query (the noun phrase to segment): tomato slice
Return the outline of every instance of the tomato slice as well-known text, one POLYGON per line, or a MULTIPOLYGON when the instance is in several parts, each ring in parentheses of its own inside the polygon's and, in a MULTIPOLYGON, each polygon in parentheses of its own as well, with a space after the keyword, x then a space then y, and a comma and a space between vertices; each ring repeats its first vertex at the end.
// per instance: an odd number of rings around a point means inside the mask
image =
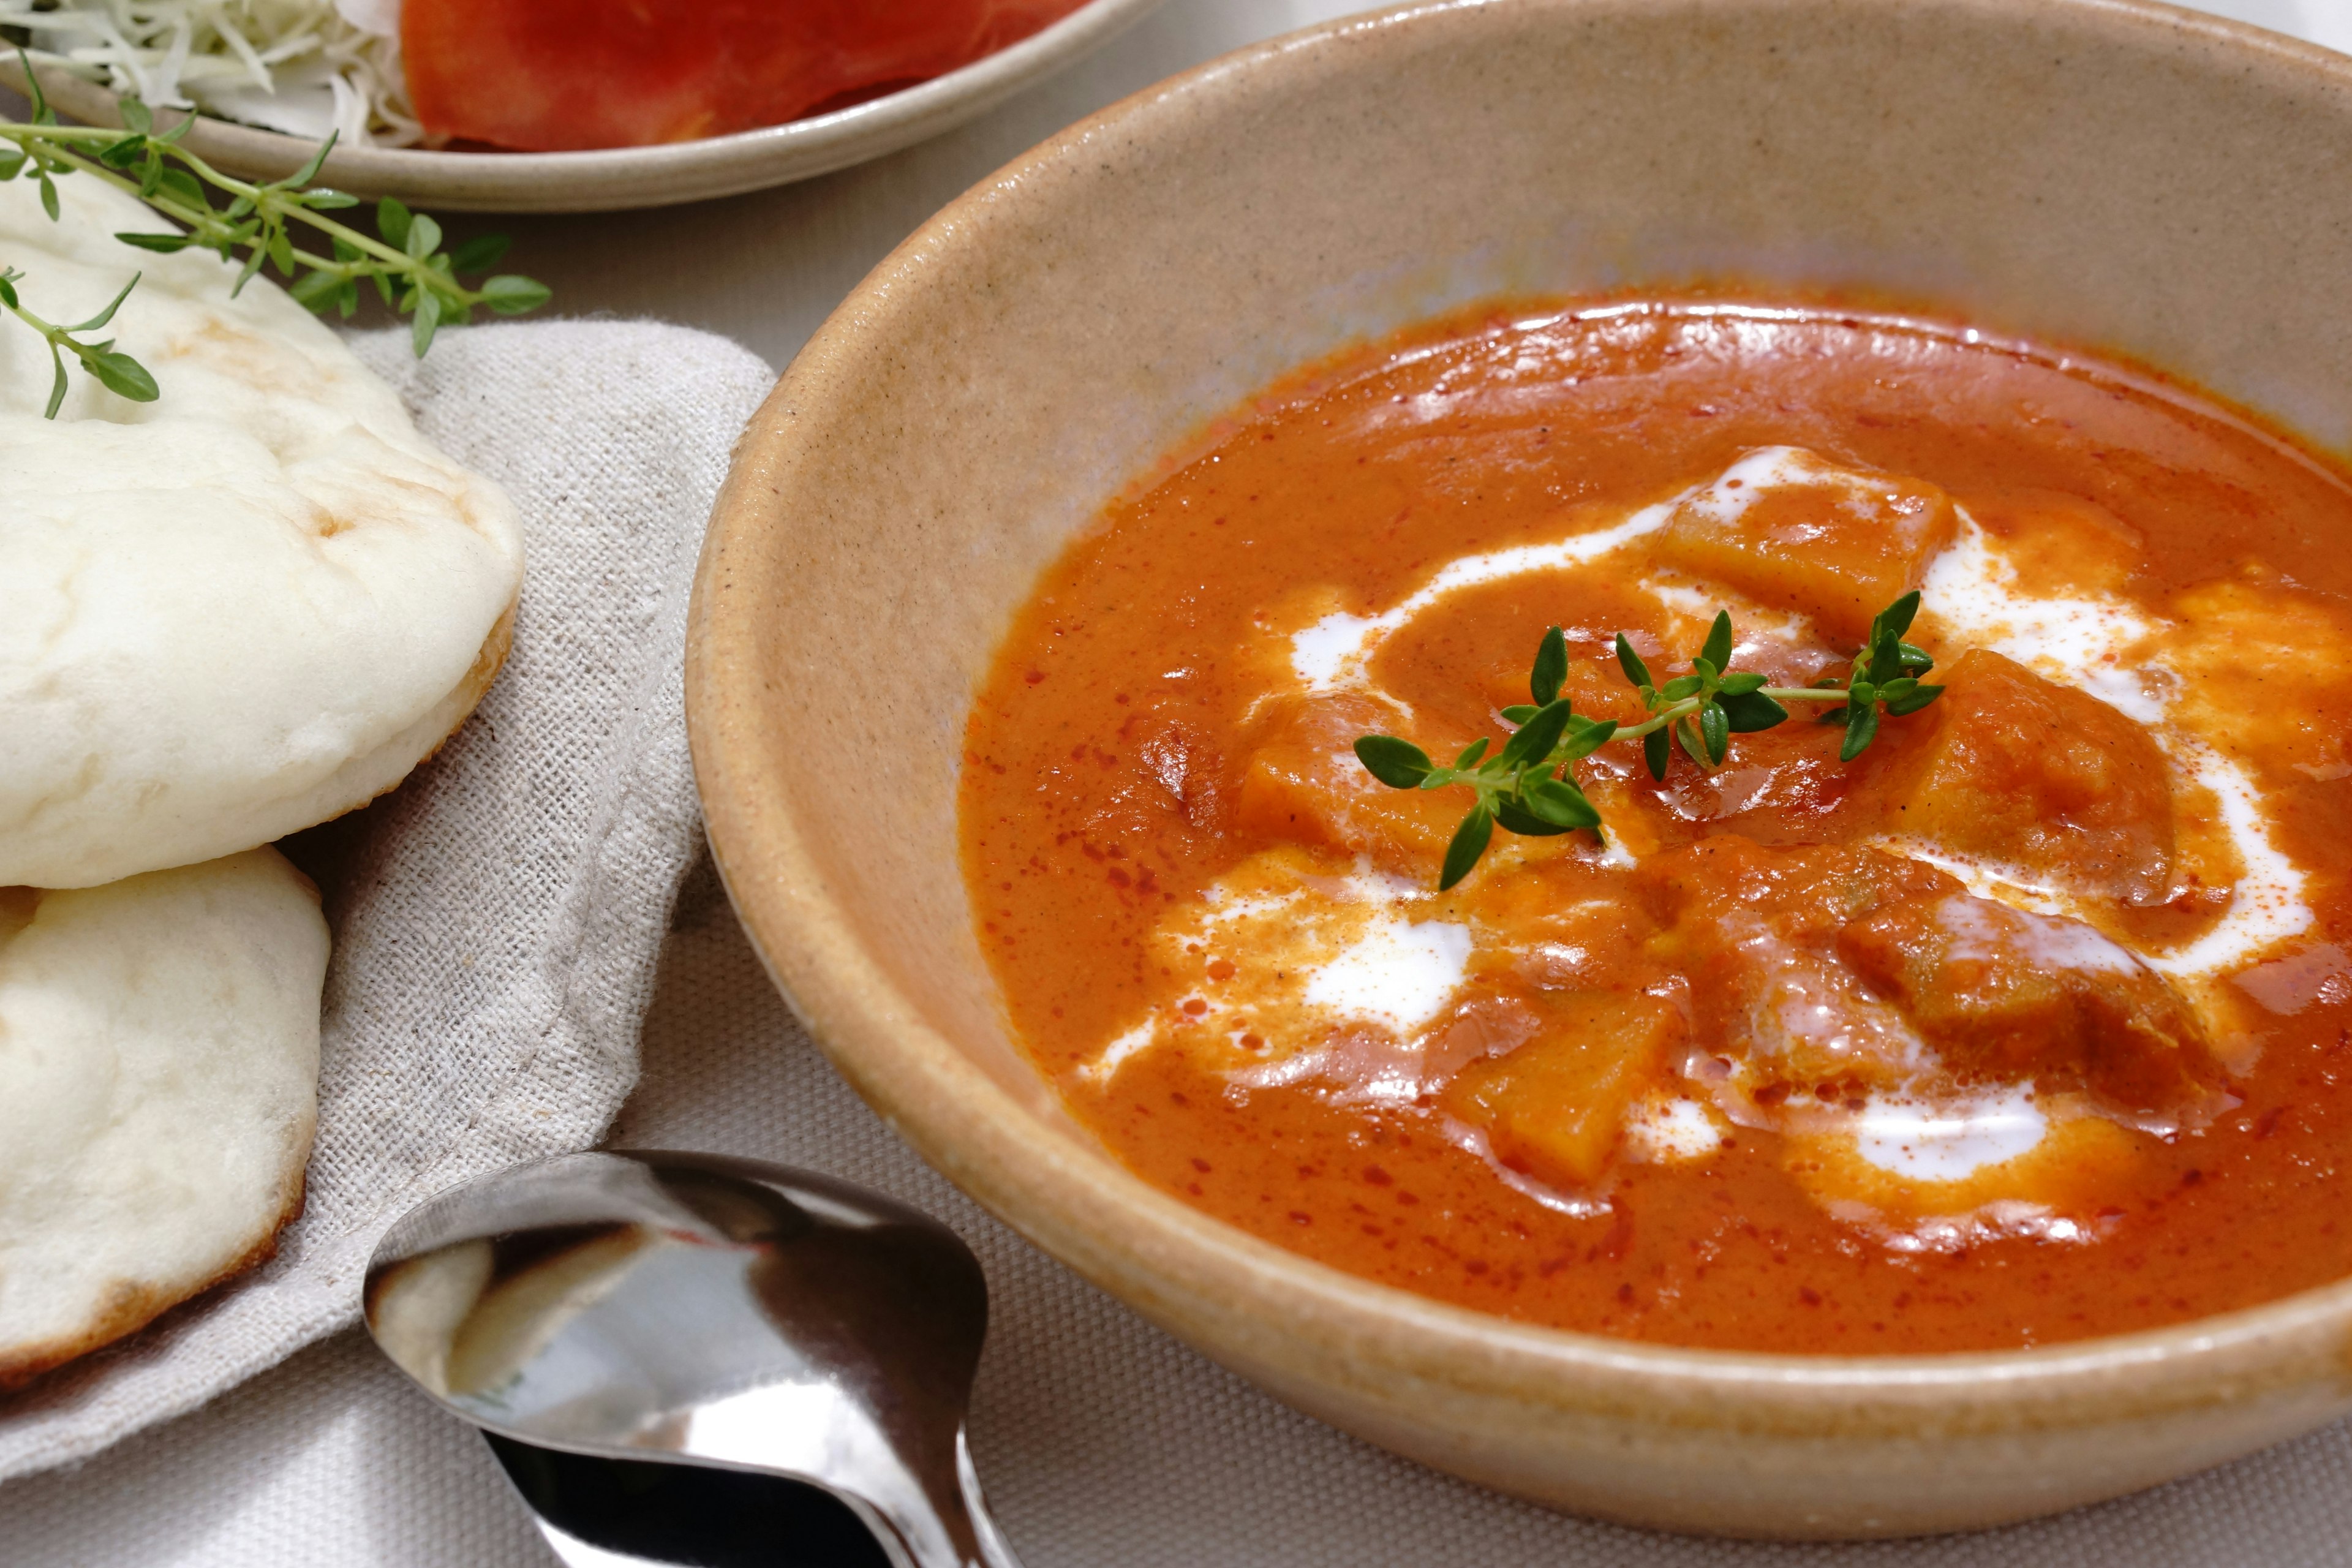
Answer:
POLYGON ((1078 8, 1085 0, 404 0, 402 48, 410 99, 429 135, 530 151, 604 148, 691 140, 782 122, 954 69, 1017 41, 1078 8))

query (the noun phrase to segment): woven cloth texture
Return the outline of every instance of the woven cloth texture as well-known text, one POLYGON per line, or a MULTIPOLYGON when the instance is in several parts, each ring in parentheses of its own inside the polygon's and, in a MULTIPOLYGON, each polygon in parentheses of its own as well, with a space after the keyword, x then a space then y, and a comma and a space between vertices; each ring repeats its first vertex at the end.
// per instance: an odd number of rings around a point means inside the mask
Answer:
MULTIPOLYGON (((700 846, 681 694, 684 612, 701 533, 734 438, 773 380, 769 366, 731 342, 672 326, 595 321, 493 326, 446 333, 425 362, 413 359, 404 332, 359 336, 353 346, 402 393, 428 439, 509 488, 523 518, 528 562, 509 662, 473 718, 396 792, 363 812, 289 842, 288 851, 320 881, 336 942, 324 995, 319 1127, 304 1215, 284 1234, 277 1258, 249 1278, 184 1307, 137 1336, 0 1401, 0 1479, 77 1459, 197 1405, 355 1321, 362 1268, 381 1230, 414 1203, 465 1176, 596 1142, 636 1080, 638 1035, 676 894, 700 846)), ((0 1562, 25 1562, 23 1539, 0 1520, 0 1562)), ((163 1561, 146 1550, 61 1561, 163 1561)))
MULTIPOLYGON (((1141 1321, 992 1222, 903 1146, 825 1065, 779 1000, 705 870, 683 899, 645 1037, 645 1079, 612 1133, 615 1144, 715 1150, 826 1170, 899 1195, 946 1219, 976 1247, 992 1283, 992 1333, 976 1395, 973 1447, 989 1495, 1027 1568, 2339 1568, 2352 1558, 2352 1426, 2339 1426, 2229 1468, 2114 1504, 1990 1533, 1856 1546, 1771 1546, 1655 1535, 1565 1518, 1486 1493, 1374 1450, 1278 1405, 1141 1321)), ((554 1562, 478 1438, 412 1390, 356 1331, 338 1337, 179 1423, 145 1434, 82 1468, 0 1487, 0 1560, 14 1568, 551 1568, 554 1562)))

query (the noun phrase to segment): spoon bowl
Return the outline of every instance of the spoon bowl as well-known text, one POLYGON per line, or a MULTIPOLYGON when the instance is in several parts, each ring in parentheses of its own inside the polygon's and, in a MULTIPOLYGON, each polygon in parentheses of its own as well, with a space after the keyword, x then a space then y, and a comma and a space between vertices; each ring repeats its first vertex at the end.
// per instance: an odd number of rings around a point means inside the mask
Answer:
POLYGON ((905 1568, 1018 1568, 985 1510, 970 1456, 965 1418, 987 1323, 986 1283, 976 1259, 954 1233, 919 1212, 844 1182, 771 1165, 709 1155, 631 1152, 575 1154, 536 1162, 451 1189, 408 1214, 379 1243, 365 1282, 365 1319, 381 1349, 443 1406, 496 1436, 541 1449, 614 1460, 667 1462, 775 1476, 820 1486, 847 1504, 905 1568))

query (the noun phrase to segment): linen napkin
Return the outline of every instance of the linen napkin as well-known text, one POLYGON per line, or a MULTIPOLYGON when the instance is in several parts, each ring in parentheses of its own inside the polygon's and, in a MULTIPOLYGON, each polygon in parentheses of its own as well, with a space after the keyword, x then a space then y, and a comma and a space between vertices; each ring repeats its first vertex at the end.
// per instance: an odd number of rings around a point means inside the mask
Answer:
POLYGON ((701 842, 681 705, 684 616, 703 527, 736 437, 773 381, 768 365, 725 339, 656 323, 596 321, 485 326, 444 332, 424 362, 411 357, 404 331, 358 335, 352 346, 400 391, 427 438, 508 488, 523 517, 528 564, 508 663, 474 717, 397 791, 364 811, 288 842, 287 852, 320 881, 335 941, 324 996, 319 1126, 304 1212, 264 1268, 175 1310, 141 1333, 0 1400, 0 1480, 71 1461, 191 1408, 355 1320, 364 1265, 378 1237, 405 1208, 458 1180, 533 1156, 585 1148, 599 1139, 637 1078, 637 1039, 673 903, 701 842))

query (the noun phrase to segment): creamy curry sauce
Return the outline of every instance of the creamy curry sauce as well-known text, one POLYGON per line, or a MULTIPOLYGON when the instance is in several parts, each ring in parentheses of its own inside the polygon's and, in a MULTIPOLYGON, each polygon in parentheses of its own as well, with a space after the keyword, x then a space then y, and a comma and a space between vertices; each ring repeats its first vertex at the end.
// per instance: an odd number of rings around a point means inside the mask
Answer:
POLYGON ((2351 840, 2352 492, 2339 472, 2250 420, 2146 374, 1913 319, 1683 300, 1461 317, 1312 369, 1242 408, 1106 515, 1048 574, 1005 642, 971 717, 961 797, 967 886, 1015 1031, 1080 1119, 1146 1179, 1243 1229, 1360 1276, 1528 1321, 1690 1345, 1844 1353, 2009 1347, 2147 1327, 2256 1302, 2352 1273, 2337 1165, 2352 1137, 2352 968, 2345 869, 2351 840), (1791 687, 1844 674, 1874 611, 1914 586, 1944 697, 1842 764, 1839 730, 1801 711, 1706 771, 1677 751, 1663 784, 1622 743, 1577 764, 1605 831, 1498 841, 1467 880, 1441 895, 1436 872, 1467 792, 1392 792, 1349 751, 1363 732, 1406 734, 1439 756, 1507 726, 1546 627, 1565 628, 1577 711, 1633 722, 1645 713, 1610 651, 1622 630, 1664 679, 1685 671, 1718 607, 1738 626, 1737 664, 1791 687))

